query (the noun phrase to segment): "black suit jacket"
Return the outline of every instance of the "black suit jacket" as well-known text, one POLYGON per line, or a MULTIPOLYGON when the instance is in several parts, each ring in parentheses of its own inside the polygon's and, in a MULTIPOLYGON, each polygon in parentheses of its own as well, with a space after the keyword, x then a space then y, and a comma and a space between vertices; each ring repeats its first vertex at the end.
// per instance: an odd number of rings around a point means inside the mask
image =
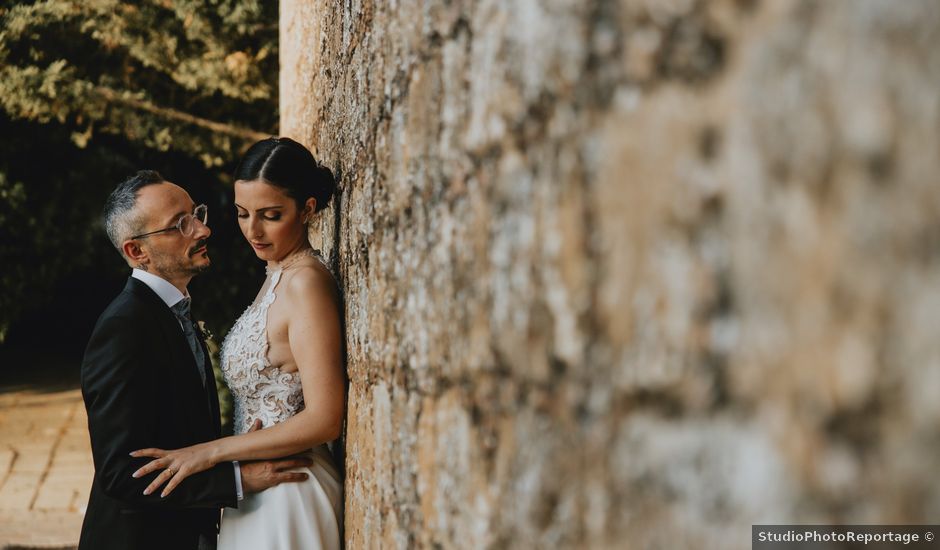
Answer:
POLYGON ((88 419, 95 473, 83 525, 79 547, 83 550, 123 549, 196 549, 200 534, 213 536, 217 531, 221 507, 237 505, 233 465, 225 463, 186 479, 164 500, 158 490, 146 497, 141 493, 159 472, 135 480, 131 474, 152 459, 129 457, 130 451, 150 447, 176 449, 220 437, 219 413, 215 382, 209 364, 198 366, 177 319, 157 294, 141 281, 130 278, 121 294, 110 304, 98 320, 87 347, 81 369, 81 386, 88 419), (206 371, 207 385, 203 386, 197 367, 206 371))

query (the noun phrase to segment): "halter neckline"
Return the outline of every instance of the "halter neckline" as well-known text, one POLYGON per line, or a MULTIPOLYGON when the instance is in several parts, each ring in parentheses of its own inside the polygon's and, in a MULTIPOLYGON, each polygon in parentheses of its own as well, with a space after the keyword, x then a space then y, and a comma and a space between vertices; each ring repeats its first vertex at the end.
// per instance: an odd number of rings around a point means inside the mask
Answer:
POLYGON ((318 252, 311 248, 307 248, 294 253, 284 258, 279 262, 274 262, 274 267, 269 266, 265 266, 266 275, 273 275, 271 274, 282 272, 292 267, 306 257, 316 257, 318 252))

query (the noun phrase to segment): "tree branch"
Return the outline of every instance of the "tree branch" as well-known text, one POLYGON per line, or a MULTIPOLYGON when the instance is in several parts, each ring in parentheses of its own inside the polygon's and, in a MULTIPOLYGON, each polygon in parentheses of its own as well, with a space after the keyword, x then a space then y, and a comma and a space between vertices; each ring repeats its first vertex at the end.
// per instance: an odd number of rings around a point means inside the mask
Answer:
POLYGON ((174 109, 155 105, 150 102, 126 97, 109 88, 97 85, 94 90, 109 102, 116 102, 166 118, 189 124, 215 132, 243 139, 256 141, 270 137, 270 134, 263 133, 250 129, 235 126, 199 117, 174 109))

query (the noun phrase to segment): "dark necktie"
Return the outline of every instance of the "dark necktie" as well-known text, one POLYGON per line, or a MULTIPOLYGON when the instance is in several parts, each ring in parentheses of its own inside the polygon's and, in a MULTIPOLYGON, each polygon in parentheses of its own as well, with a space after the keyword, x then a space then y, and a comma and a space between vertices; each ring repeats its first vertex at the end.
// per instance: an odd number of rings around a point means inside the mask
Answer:
POLYGON ((206 383, 206 375, 203 369, 205 357, 202 346, 197 334, 195 325, 190 316, 191 298, 186 297, 170 308, 178 319, 182 327, 185 336, 195 359, 200 378, 204 387, 206 383))

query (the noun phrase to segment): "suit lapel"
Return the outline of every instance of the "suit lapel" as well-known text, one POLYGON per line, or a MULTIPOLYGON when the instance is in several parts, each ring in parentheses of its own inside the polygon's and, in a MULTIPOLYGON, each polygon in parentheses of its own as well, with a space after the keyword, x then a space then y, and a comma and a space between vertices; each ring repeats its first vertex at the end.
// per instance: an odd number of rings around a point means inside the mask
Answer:
POLYGON ((209 350, 203 337, 201 330, 197 329, 198 339, 202 348, 204 356, 206 359, 204 365, 202 366, 206 382, 205 388, 208 395, 208 402, 213 421, 213 427, 219 436, 221 435, 221 422, 217 388, 209 350))
MULTIPOLYGON (((198 366, 177 318, 156 293, 151 290, 147 285, 131 277, 128 281, 125 289, 144 300, 150 307, 154 319, 158 322, 162 335, 166 342, 171 360, 170 368, 181 378, 180 382, 190 388, 194 386, 204 393, 209 387, 210 378, 204 388, 197 369, 205 367, 198 366)), ((208 409, 209 416, 212 420, 213 427, 218 425, 218 406, 212 407, 211 398, 202 399, 208 409)), ((208 360, 209 355, 206 350, 205 356, 208 360)), ((213 378, 211 388, 215 388, 213 378)))

